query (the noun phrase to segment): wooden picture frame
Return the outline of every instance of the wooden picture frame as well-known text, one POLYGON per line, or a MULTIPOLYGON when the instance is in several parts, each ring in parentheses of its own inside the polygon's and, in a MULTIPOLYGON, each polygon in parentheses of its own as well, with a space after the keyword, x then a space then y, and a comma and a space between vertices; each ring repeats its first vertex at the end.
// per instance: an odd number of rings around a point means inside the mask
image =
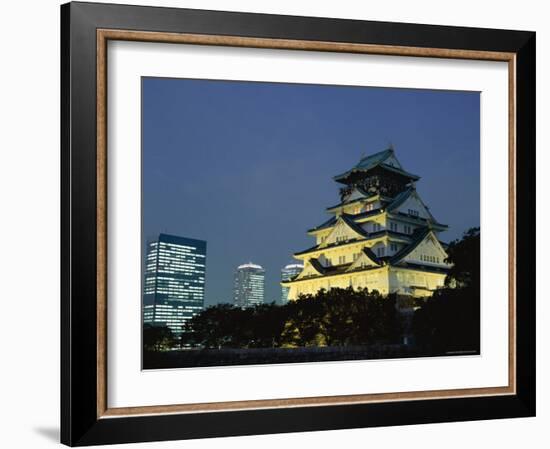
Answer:
POLYGON ((61 441, 68 446, 336 429, 452 421, 535 416, 535 175, 535 33, 529 32, 237 13, 85 3, 69 3, 61 7, 61 77, 62 207, 61 252, 62 256, 61 301, 61 441), (505 387, 320 397, 139 407, 111 409, 107 405, 106 335, 107 308, 106 303, 107 259, 106 231, 108 187, 106 181, 107 128, 106 115, 106 47, 109 40, 117 40, 262 48, 500 61, 508 62, 509 69, 509 257, 509 385, 505 387))

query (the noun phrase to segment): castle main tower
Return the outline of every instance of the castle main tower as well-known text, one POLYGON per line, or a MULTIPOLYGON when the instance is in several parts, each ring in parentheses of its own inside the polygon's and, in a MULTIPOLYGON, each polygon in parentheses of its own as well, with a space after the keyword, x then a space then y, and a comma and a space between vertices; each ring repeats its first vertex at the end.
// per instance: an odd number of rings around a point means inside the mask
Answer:
POLYGON ((436 220, 417 192, 415 186, 420 177, 405 171, 395 155, 394 149, 390 148, 363 158, 352 169, 334 177, 335 181, 343 185, 340 189, 340 202, 326 209, 331 216, 326 222, 309 230, 308 234, 314 237, 317 243, 311 248, 295 253, 294 257, 303 263, 304 267, 300 274, 281 284, 288 288, 288 300, 294 300, 305 294, 315 294, 319 289, 344 288, 367 288, 371 291, 376 290, 383 294, 394 293, 419 297, 431 295, 435 289, 443 286, 449 264, 445 262, 447 255, 444 244, 438 240, 438 234, 449 227, 436 220))

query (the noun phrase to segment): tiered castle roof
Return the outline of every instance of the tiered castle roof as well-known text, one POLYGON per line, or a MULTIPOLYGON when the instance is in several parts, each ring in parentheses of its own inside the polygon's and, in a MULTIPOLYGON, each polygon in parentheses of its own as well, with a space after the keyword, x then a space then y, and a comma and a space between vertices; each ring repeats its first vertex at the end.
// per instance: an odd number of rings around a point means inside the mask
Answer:
POLYGON ((328 276, 377 268, 385 265, 414 266, 427 271, 445 271, 447 266, 444 260, 446 245, 437 238, 438 233, 447 229, 447 225, 438 222, 421 199, 414 184, 420 177, 405 171, 396 157, 392 147, 385 150, 363 158, 351 169, 335 177, 334 180, 346 186, 340 189, 341 202, 326 209, 332 216, 322 224, 308 230, 308 234, 315 235, 320 234, 327 237, 308 249, 294 253, 295 258, 310 262, 310 273, 303 272, 294 279, 328 276), (385 237, 393 242, 399 242, 399 250, 393 254, 378 256, 369 248, 365 246, 357 259, 350 263, 335 265, 322 264, 319 258, 323 254, 345 246, 379 239, 385 237), (393 222, 407 225, 413 232, 397 232, 397 226, 393 229, 386 228, 382 229, 367 230, 366 223, 378 219, 382 214, 386 214, 386 218, 393 222), (425 244, 434 245, 442 256, 437 262, 429 260, 420 262, 414 258, 409 257, 419 246, 425 244), (330 238, 337 228, 344 226, 348 229, 346 238, 330 238))
POLYGON ((347 184, 353 180, 356 175, 363 175, 373 171, 377 168, 400 175, 412 181, 416 181, 420 179, 420 177, 405 171, 395 157, 393 148, 389 148, 369 156, 362 157, 358 164, 357 164, 351 169, 333 178, 336 181, 345 184, 347 184))

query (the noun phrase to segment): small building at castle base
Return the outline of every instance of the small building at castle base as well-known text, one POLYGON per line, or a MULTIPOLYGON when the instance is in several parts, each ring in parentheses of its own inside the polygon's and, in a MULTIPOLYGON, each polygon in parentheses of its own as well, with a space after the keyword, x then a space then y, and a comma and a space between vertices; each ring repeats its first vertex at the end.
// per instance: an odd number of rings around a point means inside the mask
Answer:
POLYGON ((451 265, 447 261, 446 245, 439 240, 438 235, 449 227, 437 221, 416 190, 416 183, 421 177, 405 171, 396 157, 394 150, 390 149, 362 158, 356 166, 333 179, 344 185, 340 190, 340 202, 326 209, 331 216, 327 221, 307 231, 315 240, 315 246, 293 254, 305 266, 298 275, 282 283, 288 290, 288 300, 297 300, 300 295, 315 294, 321 289, 346 288, 376 290, 383 295, 392 293, 416 297, 426 297, 432 295, 435 290, 444 286, 447 272, 451 265))

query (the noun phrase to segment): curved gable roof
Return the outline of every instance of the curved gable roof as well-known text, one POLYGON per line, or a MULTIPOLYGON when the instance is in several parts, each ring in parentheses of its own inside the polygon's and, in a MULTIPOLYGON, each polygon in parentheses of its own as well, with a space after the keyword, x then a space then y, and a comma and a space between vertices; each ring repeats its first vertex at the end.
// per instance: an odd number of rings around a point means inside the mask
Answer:
POLYGON ((409 187, 394 197, 393 201, 387 206, 387 210, 391 212, 404 203, 410 196, 414 188, 410 187, 409 187))
POLYGON ((363 248, 363 253, 374 263, 378 265, 381 265, 381 261, 379 259, 371 249, 367 247, 363 248))
POLYGON ((414 186, 411 186, 396 196, 393 200, 387 207, 387 212, 393 212, 406 202, 411 196, 417 199, 424 208, 427 214, 432 222, 437 223, 437 220, 434 218, 429 209, 420 197, 414 186))
POLYGON ((395 264, 401 261, 415 249, 431 234, 435 241, 438 242, 444 252, 443 247, 437 238, 430 226, 427 226, 423 228, 418 228, 413 234, 413 241, 390 258, 390 264, 395 264))
POLYGON ((355 223, 351 217, 347 214, 341 214, 339 218, 351 229, 358 234, 364 237, 368 237, 368 232, 364 230, 361 226, 355 223))
POLYGON ((431 230, 428 226, 424 228, 418 228, 413 234, 413 240, 410 244, 403 248, 399 251, 390 259, 390 263, 394 264, 400 261, 416 248, 425 238, 431 230))
POLYGON ((334 177, 333 179, 337 181, 341 181, 351 174, 351 173, 360 171, 365 172, 370 170, 378 166, 381 166, 386 169, 403 175, 411 179, 416 180, 420 179, 419 176, 409 173, 402 169, 394 154, 394 150, 390 148, 362 158, 352 169, 334 177), (384 163, 390 158, 394 159, 400 167, 384 163))
POLYGON ((320 230, 329 228, 333 226, 336 222, 337 221, 337 217, 336 216, 332 216, 332 217, 323 223, 322 224, 310 229, 306 232, 311 233, 312 233, 320 230))

